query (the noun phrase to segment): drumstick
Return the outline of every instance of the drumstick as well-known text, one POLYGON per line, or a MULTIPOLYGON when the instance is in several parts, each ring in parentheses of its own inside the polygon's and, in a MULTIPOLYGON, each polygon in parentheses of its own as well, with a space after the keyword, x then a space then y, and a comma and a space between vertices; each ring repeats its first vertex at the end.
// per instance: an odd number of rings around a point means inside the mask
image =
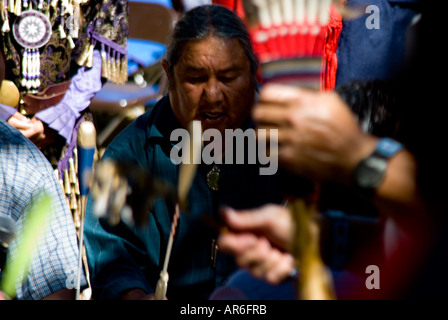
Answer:
POLYGON ((80 218, 79 241, 79 250, 77 274, 76 295, 76 300, 79 300, 82 265, 83 241, 83 236, 85 212, 91 177, 96 143, 96 131, 92 121, 85 121, 79 125, 77 141, 78 145, 78 174, 80 198, 81 203, 80 208, 80 218))
POLYGON ((171 227, 170 234, 165 257, 164 264, 163 268, 160 274, 160 278, 157 284, 155 294, 155 300, 164 300, 166 296, 167 289, 169 276, 167 271, 169 260, 171 254, 172 246, 180 212, 179 207, 179 203, 176 203, 174 216, 173 221, 171 227))
POLYGON ((179 175, 178 188, 178 193, 180 208, 186 210, 187 208, 187 196, 194 178, 197 169, 197 165, 200 161, 201 154, 202 148, 202 125, 199 120, 195 120, 190 123, 189 129, 190 137, 190 145, 189 152, 185 152, 183 155, 182 163, 180 167, 179 175))
POLYGON ((180 208, 185 209, 187 208, 187 198, 192 182, 193 182, 201 154, 202 148, 202 126, 200 121, 196 120, 191 122, 189 127, 190 145, 189 149, 182 155, 182 163, 179 170, 178 193, 178 203, 176 203, 175 210, 171 227, 169 239, 163 268, 160 274, 160 278, 157 284, 155 294, 155 300, 164 300, 167 292, 169 275, 167 271, 173 243, 176 230, 180 214, 180 208))

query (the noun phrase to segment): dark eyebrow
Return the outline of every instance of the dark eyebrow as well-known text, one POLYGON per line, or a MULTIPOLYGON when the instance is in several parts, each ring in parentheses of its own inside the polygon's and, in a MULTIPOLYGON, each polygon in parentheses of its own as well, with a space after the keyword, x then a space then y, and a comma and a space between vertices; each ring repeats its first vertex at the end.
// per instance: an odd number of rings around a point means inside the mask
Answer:
MULTIPOLYGON (((199 68, 192 66, 186 66, 184 70, 185 72, 192 73, 200 73, 205 71, 205 68, 199 68)), ((220 74, 231 72, 236 72, 241 70, 243 68, 240 68, 236 66, 231 66, 225 69, 219 70, 218 69, 217 73, 220 74)))
POLYGON ((203 68, 198 68, 191 66, 186 66, 184 69, 184 71, 189 73, 193 73, 197 72, 197 73, 205 71, 205 69, 203 68))

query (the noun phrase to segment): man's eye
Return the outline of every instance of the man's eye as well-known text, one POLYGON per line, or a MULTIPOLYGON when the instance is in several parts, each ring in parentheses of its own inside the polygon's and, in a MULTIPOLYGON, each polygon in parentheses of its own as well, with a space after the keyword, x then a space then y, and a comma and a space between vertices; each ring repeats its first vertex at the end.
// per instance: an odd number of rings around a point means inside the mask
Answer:
POLYGON ((230 76, 220 76, 218 79, 220 82, 227 83, 234 81, 237 77, 238 76, 234 76, 232 75, 230 76))
POLYGON ((207 81, 207 77, 203 76, 191 76, 187 78, 187 81, 191 83, 198 83, 205 82, 207 81))

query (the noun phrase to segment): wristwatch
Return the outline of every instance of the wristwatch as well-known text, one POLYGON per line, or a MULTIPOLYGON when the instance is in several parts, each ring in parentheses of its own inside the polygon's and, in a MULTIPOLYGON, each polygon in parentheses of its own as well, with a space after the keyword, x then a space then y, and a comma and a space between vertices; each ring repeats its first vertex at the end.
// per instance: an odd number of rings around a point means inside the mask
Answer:
POLYGON ((403 145, 392 139, 388 138, 381 138, 372 154, 360 162, 355 169, 353 175, 355 186, 364 189, 376 189, 384 178, 385 173, 389 159, 395 155, 399 151, 403 149, 403 145))

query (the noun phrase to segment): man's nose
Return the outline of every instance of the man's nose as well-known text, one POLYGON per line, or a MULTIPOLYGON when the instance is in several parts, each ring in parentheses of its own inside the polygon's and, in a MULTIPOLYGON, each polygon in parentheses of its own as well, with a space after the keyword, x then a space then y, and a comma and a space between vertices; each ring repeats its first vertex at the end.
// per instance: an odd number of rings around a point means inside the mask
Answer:
POLYGON ((204 91, 203 93, 204 97, 208 103, 212 103, 221 102, 223 99, 223 94, 221 86, 222 84, 216 79, 211 78, 213 79, 209 79, 205 85, 204 91))

